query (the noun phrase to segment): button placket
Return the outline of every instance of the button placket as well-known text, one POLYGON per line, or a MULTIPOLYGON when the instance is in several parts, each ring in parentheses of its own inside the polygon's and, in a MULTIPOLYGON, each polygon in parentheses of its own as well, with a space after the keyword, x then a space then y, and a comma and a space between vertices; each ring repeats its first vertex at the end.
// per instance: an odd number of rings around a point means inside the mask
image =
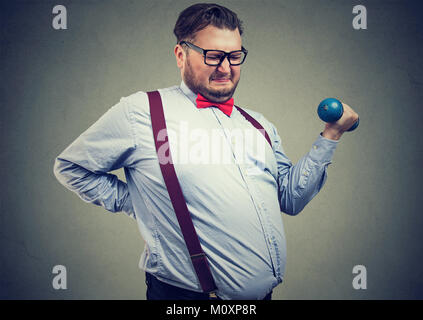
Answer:
POLYGON ((214 109, 213 111, 218 122, 223 131, 227 141, 229 142, 235 162, 238 168, 242 178, 251 198, 256 211, 257 216, 264 234, 265 242, 271 261, 273 271, 276 277, 280 276, 279 268, 276 267, 280 265, 280 259, 278 259, 276 244, 272 232, 271 233, 270 221, 268 221, 266 213, 261 211, 266 211, 263 199, 259 195, 259 191, 255 188, 254 183, 254 179, 253 175, 249 175, 244 171, 249 168, 247 164, 244 169, 244 167, 237 159, 235 155, 234 146, 234 137, 229 138, 226 133, 224 128, 218 116, 214 109), (252 181, 253 183, 248 183, 248 181, 252 181))

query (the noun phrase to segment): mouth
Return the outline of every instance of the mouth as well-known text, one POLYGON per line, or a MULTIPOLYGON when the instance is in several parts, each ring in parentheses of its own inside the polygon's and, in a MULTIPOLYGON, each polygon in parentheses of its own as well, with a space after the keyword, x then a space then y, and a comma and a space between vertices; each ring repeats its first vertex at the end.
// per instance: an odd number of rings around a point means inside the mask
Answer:
POLYGON ((231 80, 228 78, 216 78, 211 80, 211 81, 218 83, 229 83, 231 80))

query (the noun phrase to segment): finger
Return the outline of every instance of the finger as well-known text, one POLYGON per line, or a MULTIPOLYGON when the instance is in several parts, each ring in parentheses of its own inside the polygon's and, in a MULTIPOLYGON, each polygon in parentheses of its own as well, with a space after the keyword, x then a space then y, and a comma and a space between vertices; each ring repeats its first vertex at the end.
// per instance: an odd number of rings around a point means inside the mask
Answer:
POLYGON ((348 105, 344 103, 342 103, 344 110, 344 114, 347 116, 349 116, 355 119, 355 120, 358 119, 358 114, 348 105))

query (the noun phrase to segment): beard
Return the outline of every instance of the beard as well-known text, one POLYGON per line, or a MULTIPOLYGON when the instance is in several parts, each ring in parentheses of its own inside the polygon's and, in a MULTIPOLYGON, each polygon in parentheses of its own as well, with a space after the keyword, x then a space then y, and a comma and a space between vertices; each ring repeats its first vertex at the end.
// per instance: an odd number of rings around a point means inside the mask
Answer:
POLYGON ((186 61, 186 66, 184 76, 184 82, 195 94, 199 93, 210 101, 218 103, 224 102, 230 99, 233 95, 235 91, 239 81, 239 79, 234 83, 231 75, 224 74, 220 72, 216 71, 211 74, 209 78, 209 82, 215 79, 219 79, 223 78, 226 79, 230 79, 233 84, 234 85, 230 88, 214 89, 207 87, 200 82, 195 75, 191 65, 188 58, 186 61))

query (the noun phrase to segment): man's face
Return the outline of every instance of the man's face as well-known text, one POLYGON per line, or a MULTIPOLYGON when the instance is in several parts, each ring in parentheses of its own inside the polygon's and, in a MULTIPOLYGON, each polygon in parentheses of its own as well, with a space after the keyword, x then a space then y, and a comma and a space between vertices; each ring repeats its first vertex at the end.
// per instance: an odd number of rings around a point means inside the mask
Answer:
MULTIPOLYGON (((210 66, 205 64, 203 54, 189 48, 187 55, 180 45, 175 46, 175 53, 177 60, 178 66, 181 70, 181 75, 184 81, 191 90, 196 94, 200 93, 209 100, 215 102, 222 102, 226 101, 232 97, 240 79, 240 66, 230 66, 229 62, 227 58, 218 66, 210 66)), ((195 45, 204 49, 210 49, 221 50, 228 52, 241 49, 242 41, 238 30, 220 29, 210 25, 197 33, 194 40, 190 41, 195 45)))

